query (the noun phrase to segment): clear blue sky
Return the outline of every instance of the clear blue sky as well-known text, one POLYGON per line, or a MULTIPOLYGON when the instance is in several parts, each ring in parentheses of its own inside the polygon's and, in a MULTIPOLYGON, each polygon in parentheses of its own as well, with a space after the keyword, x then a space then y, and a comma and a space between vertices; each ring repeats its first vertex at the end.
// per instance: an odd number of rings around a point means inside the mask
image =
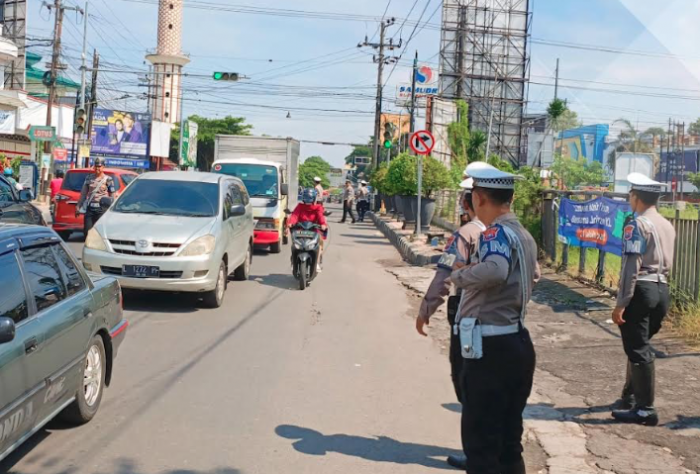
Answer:
MULTIPOLYGON (((207 77, 187 77, 185 114, 244 116, 257 133, 324 141, 365 142, 372 133, 376 72, 371 49, 355 47, 367 35, 374 38, 378 24, 371 19, 383 16, 387 0, 322 1, 318 0, 234 0, 211 0, 229 7, 251 7, 340 13, 341 20, 215 11, 186 7, 182 48, 193 58, 185 70, 194 75, 208 76, 214 70, 234 71, 250 76, 250 80, 235 84, 214 83, 207 77)), ((607 123, 624 116, 644 129, 667 122, 669 117, 689 121, 700 116, 699 103, 688 97, 700 97, 700 54, 693 50, 699 39, 695 20, 700 17, 700 7, 681 0, 533 0, 531 84, 528 108, 530 112, 542 111, 553 95, 553 72, 557 56, 561 59, 561 94, 586 123, 607 123)), ((103 74, 100 84, 107 107, 145 110, 145 101, 135 96, 145 91, 134 71, 146 70, 143 54, 156 43, 157 7, 152 0, 90 0, 89 41, 113 72, 103 74)), ((417 49, 422 60, 438 68, 439 31, 431 26, 419 28, 387 83, 385 94, 395 96, 396 84, 409 81, 411 57, 417 49)), ((389 31, 396 40, 410 38, 414 24, 401 25, 406 16, 415 22, 421 15, 434 26, 440 23, 439 0, 418 0, 412 12, 413 0, 391 0, 387 15, 400 19, 389 31)), ((70 66, 69 74, 77 79, 82 25, 74 13, 67 13, 64 32, 65 60, 70 66)), ((47 11, 34 1, 30 2, 29 37, 49 37, 53 27, 47 11)), ((302 157, 319 154, 338 166, 351 148, 304 144, 302 157)), ((32 49, 48 55, 47 46, 32 49)), ((63 0, 70 4, 84 4, 79 0, 63 0)))

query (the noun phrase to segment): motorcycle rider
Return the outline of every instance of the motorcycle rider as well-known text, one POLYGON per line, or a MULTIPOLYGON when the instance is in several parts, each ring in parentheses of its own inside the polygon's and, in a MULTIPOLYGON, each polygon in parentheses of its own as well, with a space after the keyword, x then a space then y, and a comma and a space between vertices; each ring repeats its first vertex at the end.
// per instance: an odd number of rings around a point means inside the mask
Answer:
POLYGON ((324 209, 322 205, 317 203, 318 193, 314 188, 304 190, 302 194, 301 201, 297 205, 293 212, 289 216, 287 220, 287 231, 299 222, 310 222, 320 226, 323 232, 319 250, 319 257, 317 267, 317 271, 319 274, 322 270, 321 266, 324 247, 324 241, 326 238, 327 222, 324 215, 324 209))

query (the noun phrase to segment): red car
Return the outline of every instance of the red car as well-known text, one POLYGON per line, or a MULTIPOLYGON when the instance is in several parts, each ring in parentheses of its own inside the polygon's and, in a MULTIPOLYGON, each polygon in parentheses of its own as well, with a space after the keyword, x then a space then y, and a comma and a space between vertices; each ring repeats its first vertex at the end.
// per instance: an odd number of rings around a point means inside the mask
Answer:
MULTIPOLYGON (((55 208, 52 227, 64 240, 68 240, 72 232, 77 231, 82 232, 84 227, 84 215, 75 216, 77 202, 78 202, 83 184, 88 175, 94 172, 92 168, 86 168, 84 169, 73 169, 67 171, 60 190, 55 197, 55 208)), ((117 196, 123 192, 127 185, 139 176, 136 172, 120 169, 105 168, 105 173, 113 178, 116 194, 117 196)))

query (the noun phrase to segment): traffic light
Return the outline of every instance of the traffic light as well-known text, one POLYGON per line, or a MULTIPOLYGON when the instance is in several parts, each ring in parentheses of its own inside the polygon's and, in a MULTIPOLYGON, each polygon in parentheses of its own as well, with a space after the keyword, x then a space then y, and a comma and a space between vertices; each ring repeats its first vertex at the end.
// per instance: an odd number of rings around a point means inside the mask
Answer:
POLYGON ((214 72, 213 75, 213 79, 217 81, 238 81, 239 79, 239 75, 238 73, 230 72, 214 72))
POLYGON ((74 132, 78 134, 84 134, 86 126, 87 118, 86 110, 82 108, 78 108, 75 112, 74 132))
POLYGON ((389 149, 393 148, 394 126, 391 122, 386 122, 385 124, 384 139, 384 148, 389 149))

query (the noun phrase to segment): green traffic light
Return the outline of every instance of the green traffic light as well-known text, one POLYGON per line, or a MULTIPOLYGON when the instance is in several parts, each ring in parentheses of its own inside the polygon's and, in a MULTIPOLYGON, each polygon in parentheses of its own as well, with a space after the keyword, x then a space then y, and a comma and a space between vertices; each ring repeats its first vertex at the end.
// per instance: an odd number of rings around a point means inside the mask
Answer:
POLYGON ((213 75, 214 80, 222 80, 224 74, 221 72, 214 72, 213 75))
POLYGON ((391 146, 393 145, 391 140, 385 140, 384 143, 384 148, 385 148, 389 149, 393 147, 391 146))

